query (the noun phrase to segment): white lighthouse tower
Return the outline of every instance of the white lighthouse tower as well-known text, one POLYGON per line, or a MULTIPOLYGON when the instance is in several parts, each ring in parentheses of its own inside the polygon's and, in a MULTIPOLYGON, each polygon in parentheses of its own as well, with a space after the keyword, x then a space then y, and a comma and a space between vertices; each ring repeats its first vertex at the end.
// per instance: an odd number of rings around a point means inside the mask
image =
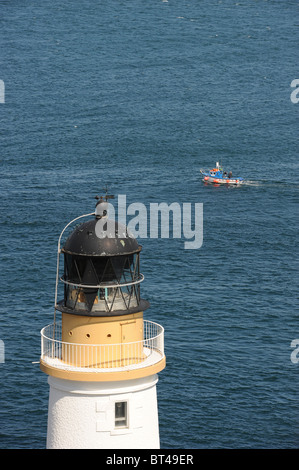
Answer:
POLYGON ((159 324, 143 319, 143 311, 149 307, 149 303, 140 297, 140 283, 144 280, 140 270, 140 257, 141 247, 134 238, 127 233, 126 227, 107 218, 107 197, 99 199, 94 213, 81 216, 69 223, 63 230, 59 238, 58 247, 54 322, 41 330, 41 349, 40 368, 47 374, 50 388, 48 416, 47 449, 80 449, 154 449, 160 447, 156 386, 158 379, 157 373, 165 368, 164 341, 164 329, 159 324), (61 248, 62 235, 68 226, 82 217, 93 217, 75 228, 61 248), (63 300, 57 301, 58 284, 64 286, 63 300), (59 259, 64 255, 64 273, 60 276, 59 259))

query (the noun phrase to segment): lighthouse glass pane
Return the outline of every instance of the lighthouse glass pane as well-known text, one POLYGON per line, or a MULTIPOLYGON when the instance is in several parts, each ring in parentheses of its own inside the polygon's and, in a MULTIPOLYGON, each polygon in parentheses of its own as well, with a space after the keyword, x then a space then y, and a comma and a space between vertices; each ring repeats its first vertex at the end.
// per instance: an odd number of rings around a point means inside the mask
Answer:
POLYGON ((115 405, 115 427, 127 427, 127 402, 116 402, 115 405))
POLYGON ((135 254, 123 255, 111 257, 101 256, 96 257, 65 254, 64 275, 64 281, 66 281, 64 288, 64 298, 65 306, 74 311, 91 312, 108 312, 120 310, 121 311, 136 308, 140 302, 140 290, 139 253, 135 254))

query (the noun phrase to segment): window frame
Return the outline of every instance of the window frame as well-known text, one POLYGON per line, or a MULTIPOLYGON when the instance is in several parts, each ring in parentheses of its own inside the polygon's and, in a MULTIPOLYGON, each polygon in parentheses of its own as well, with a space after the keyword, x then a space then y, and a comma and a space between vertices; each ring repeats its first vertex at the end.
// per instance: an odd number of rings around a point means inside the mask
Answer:
POLYGON ((122 429, 128 429, 129 427, 128 412, 128 403, 127 399, 122 401, 115 401, 114 406, 114 428, 115 430, 122 429), (121 416, 117 416, 117 406, 120 405, 124 407, 124 409, 121 416))

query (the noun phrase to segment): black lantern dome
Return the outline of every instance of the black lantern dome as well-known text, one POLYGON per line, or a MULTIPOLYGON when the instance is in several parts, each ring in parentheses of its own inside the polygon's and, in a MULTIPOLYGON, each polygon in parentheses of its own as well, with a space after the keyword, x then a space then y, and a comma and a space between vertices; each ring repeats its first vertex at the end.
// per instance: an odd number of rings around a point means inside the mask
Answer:
POLYGON ((106 202, 101 199, 97 204, 94 218, 77 226, 67 239, 61 251, 64 255, 64 275, 60 279, 64 284, 64 299, 57 304, 57 309, 63 312, 80 315, 99 316, 122 315, 143 311, 149 307, 149 303, 140 298, 140 284, 144 278, 140 271, 140 253, 142 248, 133 236, 129 234, 126 227, 107 217, 106 202))
POLYGON ((94 219, 86 222, 77 227, 71 234, 66 241, 62 251, 73 255, 94 256, 118 256, 141 251, 141 247, 137 242, 127 231, 126 227, 113 220, 107 220, 103 225, 103 229, 106 233, 106 236, 102 238, 98 237, 97 228, 98 219, 94 219))

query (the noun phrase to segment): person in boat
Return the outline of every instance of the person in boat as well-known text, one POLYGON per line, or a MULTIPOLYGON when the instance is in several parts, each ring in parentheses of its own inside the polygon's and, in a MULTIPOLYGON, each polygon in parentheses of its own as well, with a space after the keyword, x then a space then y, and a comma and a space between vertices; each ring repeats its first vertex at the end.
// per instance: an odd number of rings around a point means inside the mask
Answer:
POLYGON ((225 171, 223 174, 224 178, 225 177, 227 176, 227 172, 225 171))
POLYGON ((228 178, 231 178, 232 176, 232 171, 230 171, 228 175, 228 178))

